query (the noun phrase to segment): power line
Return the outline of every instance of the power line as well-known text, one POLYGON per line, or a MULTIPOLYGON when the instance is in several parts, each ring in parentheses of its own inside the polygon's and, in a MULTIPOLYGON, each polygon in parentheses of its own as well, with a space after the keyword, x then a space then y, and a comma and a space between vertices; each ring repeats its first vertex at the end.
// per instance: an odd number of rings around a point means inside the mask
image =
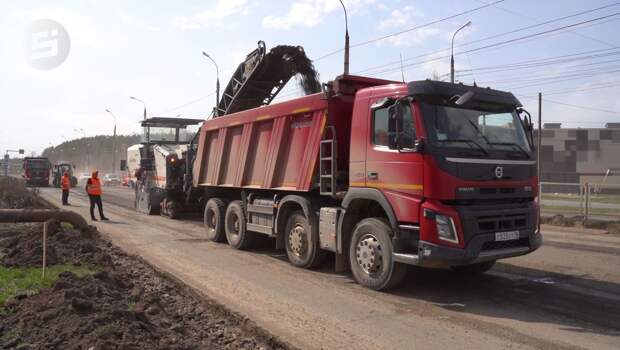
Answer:
MULTIPOLYGON (((505 1, 506 0, 498 0, 498 1, 471 9, 452 15, 439 19, 420 25, 416 26, 397 32, 386 35, 365 41, 357 43, 350 45, 350 48, 353 48, 366 45, 375 42, 387 39, 387 38, 396 36, 426 27, 455 18, 461 16, 480 10, 505 1)), ((314 59, 315 62, 334 55, 340 52, 344 51, 344 49, 338 49, 314 59)))
MULTIPOLYGON (((588 106, 579 105, 562 102, 548 99, 543 96, 543 101, 551 103, 580 109, 600 112, 607 113, 616 114, 616 115, 620 114, 620 112, 618 111, 604 109, 588 106)), ((523 95, 517 95, 517 96, 528 99, 532 99, 537 100, 538 98, 537 96, 523 95)))
MULTIPOLYGON (((618 5, 619 3, 612 4, 583 11, 569 15, 556 18, 539 24, 526 26, 505 32, 489 36, 458 45, 457 48, 468 46, 475 43, 481 42, 500 37, 516 33, 537 27, 550 24, 556 22, 590 13, 618 5)), ((400 61, 394 61, 385 64, 369 67, 359 71, 355 74, 364 73, 377 69, 388 67, 393 65, 400 64, 400 61)), ((450 48, 444 48, 405 59, 404 62, 413 60, 413 59, 427 56, 450 50, 450 48)), ((488 5, 494 5, 493 3, 488 5)))
POLYGON ((546 91, 543 93, 547 96, 554 95, 559 95, 573 93, 579 93, 584 91, 588 91, 601 89, 613 87, 620 86, 620 81, 613 81, 615 82, 610 82, 601 84, 593 85, 586 88, 559 90, 546 91))
MULTIPOLYGON (((522 13, 509 9, 500 6, 492 5, 496 8, 505 12, 531 20, 540 21, 540 19, 533 17, 528 16, 522 13)), ((617 45, 586 35, 576 32, 571 32, 572 34, 600 43, 607 45, 612 47, 617 45)), ((594 10, 606 8, 618 5, 620 4, 620 2, 616 2, 602 7, 594 10)), ((477 0, 478 2, 483 4, 487 4, 486 2, 481 0, 477 0)), ((538 23, 541 25, 545 25, 548 23, 538 23)))
MULTIPOLYGON (((530 34, 515 38, 499 42, 494 43, 471 49, 454 53, 457 55, 475 52, 479 52, 487 49, 500 47, 543 35, 563 30, 569 28, 571 28, 598 21, 620 15, 620 11, 612 14, 598 17, 591 19, 567 25, 549 30, 546 30, 541 32, 530 34)), ((448 55, 424 60, 404 65, 404 67, 411 67, 423 64, 448 58, 451 57, 448 55)), ((380 74, 390 72, 396 69, 388 69, 381 71, 373 73, 376 74, 380 74)))
POLYGON ((166 110, 155 113, 153 114, 155 115, 159 115, 169 113, 177 110, 187 106, 201 101, 204 100, 209 97, 213 96, 215 93, 215 91, 211 93, 190 101, 178 106, 170 108, 166 110))

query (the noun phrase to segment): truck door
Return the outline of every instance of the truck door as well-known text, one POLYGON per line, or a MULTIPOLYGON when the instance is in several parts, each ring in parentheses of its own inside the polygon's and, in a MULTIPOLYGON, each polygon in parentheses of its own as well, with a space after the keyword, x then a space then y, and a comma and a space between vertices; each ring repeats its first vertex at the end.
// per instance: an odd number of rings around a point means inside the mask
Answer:
POLYGON ((394 119, 390 119, 389 111, 392 104, 385 104, 377 103, 382 99, 379 97, 371 100, 368 122, 369 133, 366 145, 366 187, 377 188, 386 196, 400 222, 418 223, 419 205, 422 199, 423 187, 423 158, 421 153, 413 152, 413 145, 416 138, 416 119, 420 117, 414 114, 410 105, 404 105, 402 125, 396 128, 394 119), (396 145, 397 129, 399 133, 398 142, 400 148, 396 145))

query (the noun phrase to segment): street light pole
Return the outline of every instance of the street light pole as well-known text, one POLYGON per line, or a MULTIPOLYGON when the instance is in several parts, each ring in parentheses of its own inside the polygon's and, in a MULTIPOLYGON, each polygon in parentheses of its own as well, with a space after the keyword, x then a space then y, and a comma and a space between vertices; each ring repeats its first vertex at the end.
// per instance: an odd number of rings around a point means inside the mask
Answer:
POLYGON ((342 0, 339 0, 343 8, 345 17, 345 39, 344 60, 344 74, 347 75, 349 74, 349 42, 348 21, 348 17, 347 13, 346 8, 342 0))
POLYGON ((453 51, 454 45, 454 39, 456 35, 458 32, 466 27, 470 26, 473 22, 469 21, 455 31, 452 37, 451 48, 451 72, 450 70, 451 83, 454 83, 454 55, 453 51))
POLYGON ((143 118, 146 119, 147 117, 147 113, 146 106, 145 102, 133 96, 130 96, 130 99, 135 100, 142 103, 144 107, 143 118))
POLYGON ((204 51, 201 53, 206 57, 213 62, 216 68, 216 101, 214 113, 214 117, 218 117, 219 115, 219 103, 220 89, 219 72, 219 68, 216 61, 209 55, 204 51))
POLYGON ((113 138, 113 163, 112 172, 115 173, 116 161, 116 116, 108 109, 106 109, 106 112, 112 116, 114 121, 113 138))

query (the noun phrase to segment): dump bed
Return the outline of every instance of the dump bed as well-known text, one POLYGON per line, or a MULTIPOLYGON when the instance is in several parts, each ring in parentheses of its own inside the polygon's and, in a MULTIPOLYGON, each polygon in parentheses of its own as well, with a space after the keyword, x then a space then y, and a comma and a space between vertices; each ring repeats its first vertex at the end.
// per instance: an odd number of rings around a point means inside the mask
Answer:
POLYGON ((196 159, 193 170, 193 187, 210 186, 297 191, 309 191, 316 187, 318 174, 320 142, 328 125, 335 133, 333 137, 338 145, 337 152, 337 167, 340 171, 335 176, 347 180, 351 118, 355 93, 361 88, 392 83, 384 80, 350 76, 344 76, 336 79, 328 88, 326 93, 319 93, 276 104, 248 110, 205 121, 201 129, 196 159))

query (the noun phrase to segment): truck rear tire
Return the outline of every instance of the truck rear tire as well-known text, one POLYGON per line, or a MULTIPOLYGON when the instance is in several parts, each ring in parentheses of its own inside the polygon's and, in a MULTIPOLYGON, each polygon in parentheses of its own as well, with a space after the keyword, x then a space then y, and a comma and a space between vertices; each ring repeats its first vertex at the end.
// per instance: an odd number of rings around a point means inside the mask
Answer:
POLYGON ((203 219, 206 235, 208 240, 216 242, 224 242, 226 239, 226 234, 224 229, 225 221, 226 205, 220 198, 211 198, 206 202, 203 219))
POLYGON ((487 261, 473 264, 466 265, 452 266, 451 269, 455 272, 464 275, 479 275, 484 273, 491 269, 495 265, 496 260, 487 261))
POLYGON ((392 231, 389 225, 379 218, 368 218, 359 222, 356 226, 352 235, 349 247, 349 257, 351 270, 356 281, 363 286, 376 290, 387 290, 396 287, 404 279, 407 269, 406 265, 395 262, 393 258, 392 231))
POLYGON ((310 225, 309 221, 301 209, 291 214, 287 221, 286 228, 284 233, 285 247, 288 258, 291 264, 297 267, 306 268, 313 268, 318 267, 324 260, 326 252, 320 249, 319 242, 318 228, 310 225))
POLYGON ((226 211, 225 218, 225 231, 228 244, 234 248, 242 250, 249 249, 253 244, 255 237, 255 232, 247 232, 245 216, 242 207, 242 202, 237 200, 230 203, 226 211))

